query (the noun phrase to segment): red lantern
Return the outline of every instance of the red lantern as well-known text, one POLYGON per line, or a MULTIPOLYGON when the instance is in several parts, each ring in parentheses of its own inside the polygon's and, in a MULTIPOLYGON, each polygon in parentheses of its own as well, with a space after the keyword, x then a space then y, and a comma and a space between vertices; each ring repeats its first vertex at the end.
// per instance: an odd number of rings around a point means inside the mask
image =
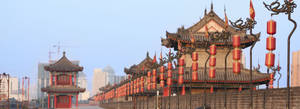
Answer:
POLYGON ((178 71, 179 75, 185 74, 184 73, 184 66, 183 68, 182 66, 178 68, 178 71))
POLYGON ((172 70, 172 62, 168 62, 168 70, 172 70))
POLYGON ((214 89, 212 85, 210 88, 210 93, 213 93, 214 91, 214 89))
POLYGON ((163 80, 164 78, 164 74, 162 72, 160 75, 160 80, 163 80))
POLYGON ((240 62, 236 61, 237 62, 233 62, 233 73, 238 74, 241 72, 240 62))
POLYGON ((239 90, 240 93, 242 90, 242 86, 240 86, 238 90, 239 90))
POLYGON ((170 86, 172 85, 172 80, 173 79, 169 78, 167 80, 167 85, 170 86))
POLYGON ((216 57, 215 56, 211 56, 209 61, 209 65, 212 66, 216 66, 216 57))
POLYGON ((216 45, 214 44, 210 46, 210 54, 212 55, 216 55, 216 45))
POLYGON ((198 75, 197 71, 193 71, 192 74, 192 80, 194 81, 198 80, 198 75))
POLYGON ((181 95, 185 95, 185 86, 182 87, 181 95))
POLYGON ((266 54, 265 63, 265 65, 269 68, 273 66, 274 66, 274 64, 275 54, 274 54, 270 52, 266 54))
POLYGON ((156 89, 156 83, 153 83, 152 85, 152 89, 156 89))
POLYGON ((274 80, 272 79, 274 79, 274 74, 272 72, 270 75, 270 79, 274 80))
POLYGON ((274 36, 269 36, 266 41, 267 41, 266 44, 266 49, 270 51, 272 51, 276 49, 276 38, 272 37, 274 36))
POLYGON ((240 60, 241 56, 241 50, 239 48, 235 48, 232 52, 233 52, 233 60, 240 60))
POLYGON ((180 58, 179 61, 179 66, 183 66, 184 64, 184 58, 180 58))
POLYGON ((131 86, 130 94, 133 94, 133 82, 131 82, 130 88, 131 86))
POLYGON ((168 70, 168 77, 172 77, 172 71, 170 70, 168 70))
POLYGON ((153 76, 156 76, 156 72, 157 74, 156 69, 153 69, 152 74, 153 72, 153 76))
POLYGON ((148 78, 149 77, 151 77, 151 72, 149 70, 147 73, 148 78))
POLYGON ((163 88, 164 86, 164 81, 162 79, 160 82, 160 87, 163 88))
POLYGON ((183 83, 183 79, 184 79, 183 75, 180 75, 178 78, 178 85, 182 85, 183 83))
POLYGON ((267 33, 271 35, 277 34, 276 33, 276 21, 272 20, 269 20, 267 23, 267 33))
POLYGON ((136 90, 137 88, 137 93, 139 93, 140 83, 140 78, 137 78, 137 85, 136 90))
POLYGON ((240 36, 239 35, 235 35, 232 37, 233 43, 233 47, 239 47, 240 45, 240 36))
POLYGON ((211 78, 215 78, 215 74, 216 70, 214 67, 210 67, 209 72, 209 77, 211 78))
POLYGON ((197 61, 198 59, 198 53, 197 52, 193 52, 192 55, 192 59, 193 61, 197 61))
POLYGON ((197 62, 193 62, 192 65, 192 69, 193 71, 197 71, 198 69, 198 63, 197 62))
POLYGON ((160 73, 164 73, 164 66, 161 66, 160 69, 160 73))

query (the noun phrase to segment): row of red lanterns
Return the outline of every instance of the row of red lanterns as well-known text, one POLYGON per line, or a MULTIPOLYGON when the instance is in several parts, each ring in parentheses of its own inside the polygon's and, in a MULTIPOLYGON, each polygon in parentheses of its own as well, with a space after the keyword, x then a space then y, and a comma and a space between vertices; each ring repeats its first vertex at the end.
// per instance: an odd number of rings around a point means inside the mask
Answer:
MULTIPOLYGON (((269 52, 266 55, 265 60, 265 64, 268 68, 268 69, 274 66, 275 56, 275 54, 271 52, 274 51, 276 48, 276 38, 272 36, 275 34, 276 34, 276 21, 272 20, 269 20, 267 23, 267 33, 271 36, 267 37, 266 42, 266 48, 269 52)), ((273 88, 273 83, 274 77, 273 72, 270 76, 270 83, 269 81, 270 88, 273 88)))
POLYGON ((192 65, 192 80, 194 81, 198 80, 198 71, 197 73, 198 69, 198 61, 197 63, 198 59, 198 53, 197 52, 193 52, 192 55, 192 62, 193 60, 192 65))
POLYGON ((238 35, 235 35, 232 37, 233 45, 234 48, 232 52, 233 54, 232 58, 233 56, 233 73, 236 74, 240 74, 241 70, 240 57, 241 57, 240 42, 240 36, 238 35))
MULTIPOLYGON (((184 57, 181 57, 179 60, 178 76, 178 85, 182 85, 184 81, 184 75, 183 77, 184 73, 184 57)), ((182 88, 181 95, 185 95, 185 86, 182 86, 182 88)))
POLYGON ((211 78, 215 78, 215 74, 216 70, 215 65, 216 67, 216 55, 215 57, 216 53, 216 45, 214 44, 213 43, 210 47, 210 56, 211 54, 209 61, 210 68, 209 69, 209 77, 211 78))

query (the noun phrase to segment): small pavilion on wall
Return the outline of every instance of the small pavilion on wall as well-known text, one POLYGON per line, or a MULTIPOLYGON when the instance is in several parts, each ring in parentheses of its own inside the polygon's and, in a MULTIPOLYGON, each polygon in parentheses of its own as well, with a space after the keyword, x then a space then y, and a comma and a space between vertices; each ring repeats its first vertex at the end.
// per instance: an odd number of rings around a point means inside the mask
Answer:
POLYGON ((43 92, 47 92, 48 94, 48 108, 72 108, 72 99, 75 98, 76 106, 77 108, 78 104, 78 94, 84 92, 86 88, 82 88, 78 87, 77 82, 78 76, 78 72, 84 70, 82 69, 84 68, 74 64, 70 61, 69 61, 65 55, 65 52, 63 52, 63 57, 55 63, 44 67, 46 71, 49 71, 50 79, 50 86, 45 87, 41 89, 43 92))

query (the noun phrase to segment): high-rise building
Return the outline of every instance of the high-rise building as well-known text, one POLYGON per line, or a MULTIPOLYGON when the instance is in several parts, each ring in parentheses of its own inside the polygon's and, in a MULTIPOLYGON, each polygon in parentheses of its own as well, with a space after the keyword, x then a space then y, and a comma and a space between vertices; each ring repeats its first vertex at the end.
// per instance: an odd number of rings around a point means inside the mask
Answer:
POLYGON ((2 79, 2 81, 0 85, 0 102, 2 98, 3 99, 7 99, 7 94, 8 94, 7 92, 9 91, 9 98, 14 98, 12 99, 20 100, 20 97, 18 95, 19 91, 18 93, 19 87, 18 78, 14 77, 10 77, 9 82, 9 89, 8 91, 8 86, 6 77, 0 77, 0 79, 2 79))
MULTIPOLYGON (((86 88, 87 90, 87 81, 86 76, 84 72, 79 72, 78 77, 78 86, 82 88, 86 88)), ((79 94, 78 99, 80 102, 85 101, 87 101, 89 97, 90 92, 86 90, 85 92, 79 94)))
POLYGON ((292 54, 292 58, 291 73, 291 86, 293 87, 300 86, 300 49, 299 51, 293 52, 292 54))
POLYGON ((98 68, 94 69, 94 71, 92 85, 92 95, 94 95, 98 93, 99 92, 99 88, 103 87, 104 86, 108 83, 108 72, 103 72, 102 69, 98 68))

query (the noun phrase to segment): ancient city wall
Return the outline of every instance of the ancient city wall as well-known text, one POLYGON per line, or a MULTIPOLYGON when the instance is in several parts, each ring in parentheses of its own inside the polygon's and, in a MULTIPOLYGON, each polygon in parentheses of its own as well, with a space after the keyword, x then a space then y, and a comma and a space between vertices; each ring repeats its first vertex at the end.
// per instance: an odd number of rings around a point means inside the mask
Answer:
MULTIPOLYGON (((280 89, 276 89, 262 90, 253 91, 253 103, 254 109, 286 109, 287 100, 287 91, 284 87, 280 89)), ((188 94, 185 96, 174 96, 170 97, 171 105, 170 109, 190 109, 190 106, 192 107, 191 109, 195 109, 199 107, 203 106, 203 99, 204 94, 200 94, 189 96, 188 94), (192 97, 191 104, 190 103, 190 97, 192 97)), ((250 91, 244 91, 242 92, 233 92, 227 93, 227 109, 245 109, 249 108, 250 102, 250 91)), ((221 92, 217 92, 219 93, 207 94, 206 98, 206 105, 211 109, 224 109, 225 93, 221 92)), ((156 103, 157 97, 150 97, 144 100, 138 99, 136 103, 136 109, 153 109, 156 107, 156 103)), ((134 109, 134 104, 130 102, 124 102, 120 103, 99 104, 106 109, 134 109)), ((300 109, 300 87, 291 89, 291 109, 300 109)), ((169 109, 169 97, 164 97, 159 99, 158 106, 160 109, 169 109)))

